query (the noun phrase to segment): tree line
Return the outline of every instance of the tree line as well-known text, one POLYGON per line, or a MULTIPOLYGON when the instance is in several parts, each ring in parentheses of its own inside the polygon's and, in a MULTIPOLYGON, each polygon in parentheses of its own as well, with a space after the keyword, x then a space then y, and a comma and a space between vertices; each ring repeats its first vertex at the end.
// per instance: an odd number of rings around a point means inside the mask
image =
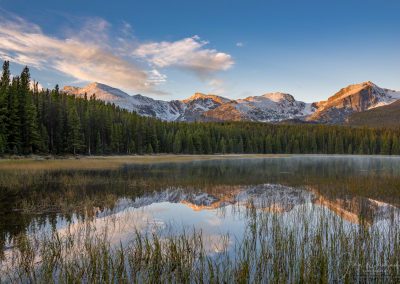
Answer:
POLYGON ((357 128, 327 125, 281 125, 252 122, 166 122, 154 118, 144 117, 96 99, 95 94, 86 94, 81 97, 64 94, 57 86, 53 89, 39 90, 37 82, 31 83, 29 70, 26 66, 19 76, 11 77, 8 60, 3 65, 3 70, 0 82, 0 154, 28 155, 33 153, 62 155, 71 154, 105 155, 110 154, 141 154, 164 153, 187 154, 243 153, 350 154, 400 154, 400 129, 387 129, 357 128))

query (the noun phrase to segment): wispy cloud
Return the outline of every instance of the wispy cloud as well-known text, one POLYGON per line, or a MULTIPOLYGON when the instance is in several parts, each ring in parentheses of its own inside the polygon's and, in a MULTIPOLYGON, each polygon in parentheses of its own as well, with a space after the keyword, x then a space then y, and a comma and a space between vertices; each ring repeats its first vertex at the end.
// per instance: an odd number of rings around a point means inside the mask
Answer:
POLYGON ((105 30, 107 25, 105 22, 97 22, 95 26, 86 26, 74 37, 70 37, 63 39, 49 36, 44 34, 39 26, 28 22, 18 17, 14 16, 11 18, 0 18, 0 54, 5 54, 4 59, 9 59, 16 63, 29 65, 36 68, 52 68, 76 79, 87 81, 98 81, 130 90, 149 91, 152 87, 148 80, 148 75, 137 65, 129 61, 114 54, 107 45, 89 35, 101 29, 105 30))
POLYGON ((236 45, 238 47, 243 47, 244 45, 244 43, 242 42, 237 42, 236 45))
POLYGON ((212 78, 214 79, 209 80, 208 85, 210 86, 211 90, 212 93, 215 94, 219 95, 225 93, 224 82, 223 80, 216 78, 212 78))
POLYGON ((165 41, 161 42, 152 42, 139 45, 137 49, 134 50, 134 55, 143 58, 158 68, 173 67, 181 68, 192 71, 203 79, 211 75, 212 73, 229 69, 234 63, 232 57, 228 54, 212 49, 206 48, 207 43, 209 42, 201 40, 197 35, 192 37, 170 42, 165 41))
POLYGON ((162 73, 163 68, 170 67, 176 67, 192 71, 202 79, 212 83, 214 73, 229 69, 234 63, 230 55, 213 49, 206 48, 207 43, 196 36, 172 42, 160 42, 142 43, 134 37, 132 28, 128 23, 124 23, 118 35, 110 32, 111 26, 108 22, 100 18, 96 18, 85 21, 80 25, 79 31, 65 29, 65 37, 56 37, 45 34, 40 27, 17 16, 3 12, 0 18, 0 58, 39 69, 50 68, 69 76, 78 81, 95 81, 132 91, 136 91, 158 94, 164 94, 156 87, 167 81, 167 76, 162 73))

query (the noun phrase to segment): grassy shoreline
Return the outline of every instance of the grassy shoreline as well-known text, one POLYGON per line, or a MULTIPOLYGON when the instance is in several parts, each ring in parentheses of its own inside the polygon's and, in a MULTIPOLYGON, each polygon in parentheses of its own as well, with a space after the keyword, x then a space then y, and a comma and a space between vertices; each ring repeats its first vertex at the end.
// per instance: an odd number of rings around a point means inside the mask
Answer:
POLYGON ((291 155, 279 154, 230 154, 226 155, 221 154, 207 155, 184 155, 163 154, 159 155, 143 155, 121 156, 68 156, 62 157, 54 156, 42 157, 44 156, 21 157, 2 159, 0 159, 0 170, 15 169, 22 169, 26 170, 31 169, 43 170, 50 169, 104 169, 117 168, 126 164, 140 164, 188 162, 197 161, 236 159, 246 159, 287 157, 291 155))
POLYGON ((250 159, 293 157, 299 156, 306 157, 341 157, 345 156, 356 157, 400 157, 391 155, 357 155, 335 154, 201 154, 197 155, 189 154, 156 154, 152 155, 108 155, 84 156, 80 155, 76 156, 69 155, 65 156, 13 156, 5 158, 0 158, 0 170, 15 170, 19 169, 28 170, 72 169, 112 169, 120 167, 127 164, 148 164, 171 163, 203 161, 217 160, 250 159))

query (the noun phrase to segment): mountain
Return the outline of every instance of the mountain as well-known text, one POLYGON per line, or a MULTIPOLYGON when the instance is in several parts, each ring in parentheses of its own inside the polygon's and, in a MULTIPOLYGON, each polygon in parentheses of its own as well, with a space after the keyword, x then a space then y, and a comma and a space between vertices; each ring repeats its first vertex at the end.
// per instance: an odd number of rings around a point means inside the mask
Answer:
POLYGON ((184 111, 182 115, 178 120, 185 121, 191 121, 202 120, 202 117, 205 112, 216 109, 217 108, 224 104, 231 102, 229 99, 222 97, 214 95, 208 95, 200 93, 196 93, 189 98, 182 101, 185 105, 184 111))
POLYGON ((172 101, 168 102, 160 100, 155 100, 151 98, 140 95, 131 96, 120 90, 100 83, 94 82, 82 88, 77 87, 65 86, 62 90, 69 94, 82 97, 85 93, 89 97, 95 94, 96 98, 109 103, 113 103, 120 107, 137 113, 144 116, 156 117, 163 120, 177 120, 183 112, 184 104, 179 101, 172 101))
MULTIPOLYGON (((362 221, 370 225, 382 220, 389 220, 394 214, 398 214, 399 210, 396 206, 381 201, 363 197, 339 196, 331 197, 311 188, 307 189, 301 188, 291 187, 279 184, 260 184, 248 186, 225 186, 221 185, 217 191, 210 192, 198 190, 189 190, 181 188, 170 188, 163 191, 155 192, 144 195, 131 200, 127 199, 123 199, 114 207, 114 212, 123 210, 129 207, 136 208, 141 208, 156 203, 180 203, 185 205, 195 211, 214 210, 228 206, 245 207, 253 206, 252 207, 265 212, 278 213, 286 213, 292 211, 296 206, 313 205, 327 209, 344 220, 351 223, 358 224, 362 221), (360 215, 364 215, 364 219, 360 220, 360 215)), ((113 211, 102 211, 97 213, 97 216, 103 218, 113 211)))
POLYGON ((208 120, 217 120, 221 121, 230 120, 242 120, 268 122, 277 122, 283 120, 298 118, 303 118, 309 115, 313 112, 313 108, 311 104, 307 104, 303 102, 296 101, 292 95, 284 93, 270 93, 259 96, 254 96, 236 100, 222 105, 212 110, 205 112, 204 115, 208 120))
POLYGON ((309 121, 314 121, 322 123, 331 123, 336 124, 345 122, 351 114, 364 111, 386 105, 400 99, 400 92, 381 88, 369 81, 363 83, 350 85, 342 89, 332 96, 328 98, 328 100, 315 103, 316 111, 306 119, 309 121))
POLYGON ((156 100, 139 94, 132 96, 118 89, 99 83, 92 83, 82 88, 67 86, 62 90, 69 94, 82 97, 85 93, 89 96, 95 94, 96 98, 116 105, 125 109, 136 112, 140 115, 153 117, 169 121, 248 121, 294 123, 318 123, 343 124, 347 122, 353 114, 367 112, 363 117, 377 114, 373 112, 369 112, 369 110, 381 107, 392 103, 400 98, 400 92, 382 88, 369 81, 363 83, 351 85, 342 89, 325 101, 314 103, 305 103, 297 100, 290 94, 277 92, 265 94, 261 96, 253 96, 242 99, 232 100, 216 95, 197 93, 185 100, 174 100, 170 101, 156 100))
POLYGON ((358 126, 381 127, 384 125, 386 127, 400 127, 400 99, 388 105, 374 108, 366 111, 357 113, 353 113, 349 118, 347 122, 348 125, 358 126))
POLYGON ((134 112, 144 116, 149 116, 169 121, 216 121, 241 120, 271 122, 276 122, 282 120, 304 118, 313 112, 313 107, 309 104, 302 102, 296 101, 293 96, 283 93, 271 93, 260 96, 255 96, 237 100, 232 100, 216 95, 197 93, 187 99, 179 101, 177 100, 169 101, 155 100, 151 98, 140 95, 131 96, 121 90, 99 83, 92 83, 82 88, 69 86, 65 86, 62 90, 66 93, 81 97, 87 94, 88 98, 95 93, 96 98, 134 112))

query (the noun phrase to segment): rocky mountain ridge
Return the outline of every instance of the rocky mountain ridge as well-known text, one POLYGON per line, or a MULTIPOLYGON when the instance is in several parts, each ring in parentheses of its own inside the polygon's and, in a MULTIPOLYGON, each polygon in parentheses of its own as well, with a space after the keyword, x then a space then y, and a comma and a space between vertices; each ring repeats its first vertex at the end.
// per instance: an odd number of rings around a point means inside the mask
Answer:
POLYGON ((134 112, 140 115, 153 117, 168 121, 243 121, 276 122, 291 120, 333 124, 344 124, 352 114, 391 104, 400 99, 400 92, 382 88, 369 81, 358 84, 350 85, 342 89, 325 101, 310 103, 298 101, 290 94, 278 92, 265 94, 260 96, 253 96, 242 99, 233 100, 220 96, 209 94, 196 93, 192 96, 184 100, 163 101, 140 95, 131 96, 121 90, 99 83, 92 83, 82 88, 67 86, 62 89, 66 93, 82 97, 85 93, 89 97, 95 94, 96 98, 134 112))

